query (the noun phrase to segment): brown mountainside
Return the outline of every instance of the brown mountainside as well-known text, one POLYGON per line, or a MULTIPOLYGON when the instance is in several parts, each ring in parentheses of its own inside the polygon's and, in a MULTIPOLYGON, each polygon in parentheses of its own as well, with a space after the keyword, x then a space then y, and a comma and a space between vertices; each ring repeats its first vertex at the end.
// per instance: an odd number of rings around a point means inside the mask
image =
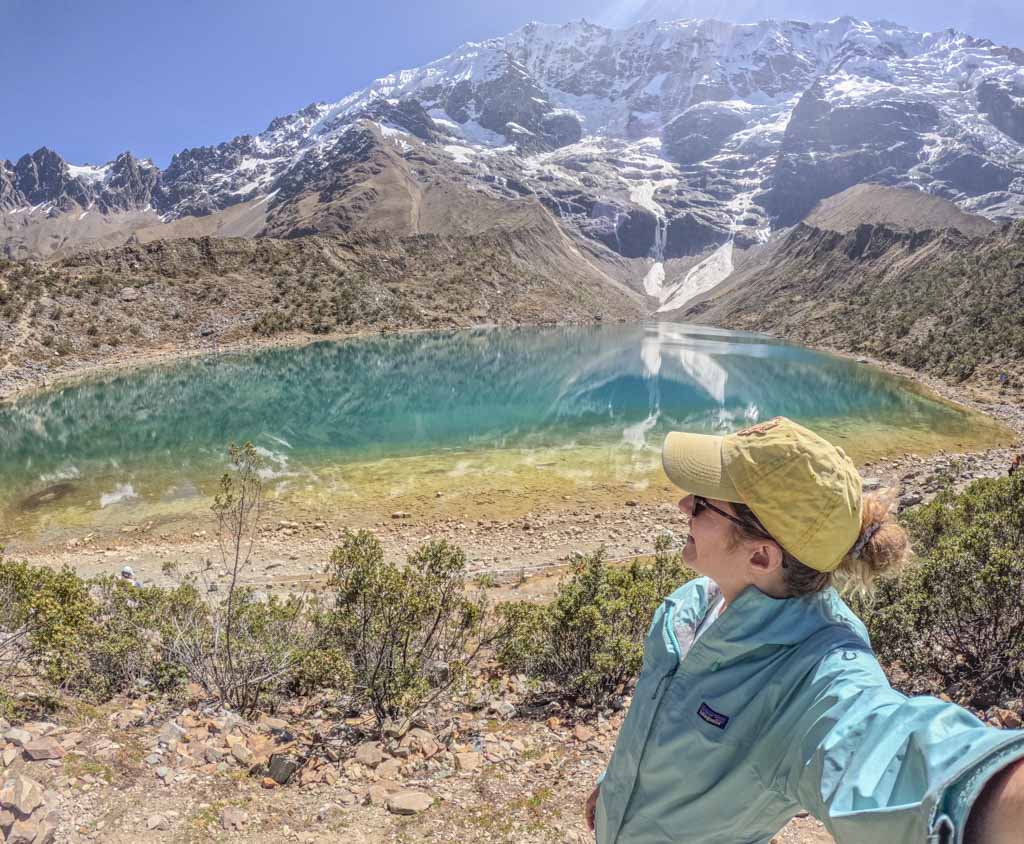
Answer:
POLYGON ((806 225, 846 233, 865 223, 884 225, 894 230, 909 231, 932 230, 951 228, 971 236, 988 234, 998 230, 999 226, 987 218, 963 212, 951 201, 913 189, 897 188, 865 183, 856 185, 839 193, 821 200, 803 220, 806 225))
POLYGON ((156 349, 172 349, 280 335, 330 335, 369 329, 436 328, 491 324, 500 325, 635 320, 643 316, 641 298, 582 255, 545 212, 514 226, 480 234, 393 236, 377 233, 304 237, 289 239, 193 238, 132 244, 108 250, 82 253, 47 266, 23 262, 0 262, 0 396, 18 385, 25 367, 53 370, 88 361, 104 361, 156 349))
POLYGON ((770 333, 806 344, 871 355, 954 380, 990 381, 1019 388, 1024 384, 1024 223, 1014 223, 986 236, 973 238, 953 230, 905 232, 882 225, 860 225, 845 234, 801 224, 708 294, 671 315, 674 319, 770 333))

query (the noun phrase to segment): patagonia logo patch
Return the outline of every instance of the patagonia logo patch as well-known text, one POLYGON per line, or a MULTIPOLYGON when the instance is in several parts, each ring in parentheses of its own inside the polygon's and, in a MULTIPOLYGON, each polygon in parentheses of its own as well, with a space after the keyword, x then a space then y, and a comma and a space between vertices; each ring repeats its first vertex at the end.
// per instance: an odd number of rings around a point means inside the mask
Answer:
POLYGON ((698 714, 700 718, 715 727, 724 730, 729 722, 729 717, 717 712, 703 702, 698 710, 698 714))

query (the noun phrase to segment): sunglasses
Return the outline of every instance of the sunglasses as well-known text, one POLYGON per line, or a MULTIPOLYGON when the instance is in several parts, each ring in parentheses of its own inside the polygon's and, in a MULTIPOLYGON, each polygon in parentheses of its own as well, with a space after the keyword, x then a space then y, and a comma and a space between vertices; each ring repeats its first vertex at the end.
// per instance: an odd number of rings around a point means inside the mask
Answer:
POLYGON ((695 518, 705 509, 711 510, 726 519, 747 531, 754 531, 760 534, 766 538, 771 538, 766 532, 758 528, 743 521, 709 502, 706 498, 698 495, 693 495, 693 505, 691 519, 695 518))

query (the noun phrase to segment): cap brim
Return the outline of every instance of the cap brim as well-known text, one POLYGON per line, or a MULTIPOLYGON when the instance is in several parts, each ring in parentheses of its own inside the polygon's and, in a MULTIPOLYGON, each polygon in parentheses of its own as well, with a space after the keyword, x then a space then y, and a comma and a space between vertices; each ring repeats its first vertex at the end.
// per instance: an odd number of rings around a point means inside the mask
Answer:
POLYGON ((734 502, 742 501, 733 483, 726 473, 722 461, 722 437, 682 432, 671 432, 666 437, 662 452, 662 460, 665 473, 676 486, 688 493, 719 500, 734 502))

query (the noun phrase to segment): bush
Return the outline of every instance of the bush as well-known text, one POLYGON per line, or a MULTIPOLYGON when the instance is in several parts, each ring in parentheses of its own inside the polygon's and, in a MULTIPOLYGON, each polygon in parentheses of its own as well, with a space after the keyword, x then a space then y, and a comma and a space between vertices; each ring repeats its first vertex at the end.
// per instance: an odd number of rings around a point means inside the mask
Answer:
POLYGON ((0 663, 6 667, 5 679, 23 668, 34 670, 55 686, 94 700, 104 700, 139 683, 160 685, 162 675, 159 650, 161 625, 167 606, 173 602, 174 594, 154 588, 140 589, 110 577, 85 582, 68 567, 57 571, 20 562, 0 561, 0 663))
POLYGON ((62 685, 73 675, 83 659, 83 653, 94 632, 96 607, 89 595, 87 584, 69 568, 53 570, 0 558, 0 662, 5 667, 4 680, 28 667, 38 670, 54 683, 62 685))
POLYGON ((412 554, 403 568, 386 562, 378 539, 369 531, 348 532, 332 554, 330 584, 336 591, 335 607, 325 620, 327 632, 337 648, 351 656, 354 702, 370 706, 380 726, 390 719, 411 718, 464 677, 481 647, 489 640, 485 630, 485 601, 482 595, 465 595, 466 560, 463 551, 442 541, 427 543, 412 554))
POLYGON ((237 586, 230 597, 211 605, 201 599, 190 577, 178 587, 179 600, 166 608, 162 649, 168 665, 177 667, 189 679, 236 711, 249 715, 299 686, 308 691, 327 679, 327 672, 309 663, 315 631, 305 600, 297 596, 263 599, 250 587, 237 586))
POLYGON ((919 559, 901 576, 880 579, 874 599, 859 601, 857 608, 867 624, 877 653, 884 661, 900 663, 910 674, 940 677, 951 697, 981 709, 1024 694, 1024 517, 1024 471, 1010 477, 977 480, 959 495, 947 489, 930 503, 906 512, 903 517, 919 559))
POLYGON ((506 632, 498 647, 498 658, 506 670, 523 673, 557 684, 569 698, 582 705, 601 707, 614 695, 622 693, 628 683, 636 678, 642 665, 644 640, 655 609, 667 595, 696 574, 683 566, 680 555, 671 553, 668 537, 658 537, 654 562, 645 566, 636 561, 622 568, 608 565, 604 548, 582 558, 574 574, 560 585, 552 605, 540 606, 520 602, 503 604, 498 609, 506 632))

